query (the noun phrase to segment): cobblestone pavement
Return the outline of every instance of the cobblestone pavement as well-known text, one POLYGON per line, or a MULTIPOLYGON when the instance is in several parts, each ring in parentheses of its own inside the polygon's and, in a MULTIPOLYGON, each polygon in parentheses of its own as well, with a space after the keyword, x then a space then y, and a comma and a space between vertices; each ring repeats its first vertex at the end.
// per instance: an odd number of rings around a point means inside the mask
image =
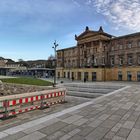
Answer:
MULTIPOLYGON (((5 128, 1 126, 0 138, 3 140, 18 140, 16 139, 23 140, 68 140, 66 139, 73 140, 140 140, 140 88, 139 84, 132 83, 125 87, 116 91, 92 100, 84 101, 80 104, 76 105, 72 105, 65 109, 64 108, 59 111, 54 111, 53 114, 45 115, 36 118, 29 121, 29 118, 27 114, 28 120, 22 120, 18 125, 14 123, 12 126, 5 126, 5 128)), ((128 85, 126 82, 125 85, 128 85)), ((116 84, 118 83, 113 83, 116 84)))

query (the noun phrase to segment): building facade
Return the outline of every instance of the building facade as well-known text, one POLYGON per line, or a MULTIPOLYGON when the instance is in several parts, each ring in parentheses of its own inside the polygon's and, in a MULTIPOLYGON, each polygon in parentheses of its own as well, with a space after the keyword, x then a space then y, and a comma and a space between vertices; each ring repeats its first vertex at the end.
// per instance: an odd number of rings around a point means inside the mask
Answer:
POLYGON ((140 33, 136 33, 122 36, 116 37, 107 33, 105 33, 101 26, 98 31, 93 31, 86 27, 85 31, 79 35, 80 36, 75 35, 75 38, 77 42, 77 45, 73 47, 68 48, 59 50, 57 52, 57 71, 56 73, 58 78, 67 78, 71 79, 73 78, 76 80, 82 80, 86 79, 88 81, 109 81, 113 80, 126 81, 140 81, 140 33))

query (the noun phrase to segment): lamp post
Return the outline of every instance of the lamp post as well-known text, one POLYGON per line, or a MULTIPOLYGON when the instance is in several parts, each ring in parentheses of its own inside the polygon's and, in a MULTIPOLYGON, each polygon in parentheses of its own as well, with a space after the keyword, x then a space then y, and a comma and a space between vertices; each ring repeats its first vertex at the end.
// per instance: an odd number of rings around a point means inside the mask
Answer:
POLYGON ((58 45, 56 42, 56 41, 55 39, 54 46, 52 48, 54 49, 55 59, 55 66, 54 79, 54 88, 56 84, 56 66, 57 68, 56 63, 57 65, 56 60, 57 62, 56 57, 56 49, 58 45))

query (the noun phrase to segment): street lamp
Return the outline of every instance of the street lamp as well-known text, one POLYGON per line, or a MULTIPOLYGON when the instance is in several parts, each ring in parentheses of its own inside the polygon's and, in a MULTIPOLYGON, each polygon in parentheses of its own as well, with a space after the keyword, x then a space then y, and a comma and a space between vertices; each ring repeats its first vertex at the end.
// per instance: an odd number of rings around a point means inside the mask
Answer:
POLYGON ((54 88, 56 84, 56 66, 57 68, 56 63, 57 65, 56 60, 57 62, 56 57, 56 49, 58 45, 56 42, 56 41, 55 39, 54 46, 51 48, 54 48, 55 60, 55 66, 54 79, 54 88))

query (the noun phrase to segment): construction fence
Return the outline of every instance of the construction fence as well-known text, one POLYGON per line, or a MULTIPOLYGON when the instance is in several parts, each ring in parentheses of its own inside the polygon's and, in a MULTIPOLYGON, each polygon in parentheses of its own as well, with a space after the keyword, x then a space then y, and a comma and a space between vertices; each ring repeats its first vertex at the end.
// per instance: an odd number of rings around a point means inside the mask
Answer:
POLYGON ((18 114, 26 112, 37 109, 42 109, 50 106, 55 104, 65 102, 66 90, 65 88, 58 88, 60 89, 47 90, 35 92, 29 93, 20 94, 7 96, 0 97, 0 118, 7 118, 11 116, 14 116, 18 114))

